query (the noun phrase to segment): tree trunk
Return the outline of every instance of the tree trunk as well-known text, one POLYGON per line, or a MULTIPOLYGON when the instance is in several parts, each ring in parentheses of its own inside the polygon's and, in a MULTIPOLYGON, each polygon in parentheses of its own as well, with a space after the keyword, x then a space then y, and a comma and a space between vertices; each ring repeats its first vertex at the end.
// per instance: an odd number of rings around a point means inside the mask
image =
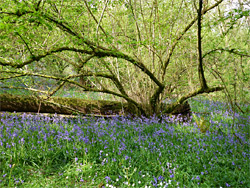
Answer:
MULTIPOLYGON (((96 101, 73 98, 65 98, 53 97, 49 100, 40 100, 32 96, 23 96, 7 94, 0 94, 0 111, 19 112, 35 112, 46 113, 69 114, 74 114, 78 113, 86 115, 86 114, 107 115, 122 115, 120 114, 129 115, 127 114, 134 115, 138 115, 138 110, 133 104, 123 103, 115 101, 111 101, 97 100, 96 101)), ((177 105, 174 107, 166 104, 162 105, 163 110, 166 114, 170 114, 177 115, 177 114, 188 115, 191 113, 190 106, 187 101, 182 104, 177 105)))
POLYGON ((121 102, 111 101, 105 101, 99 100, 93 101, 74 98, 64 98, 54 97, 48 101, 38 99, 32 96, 22 96, 7 94, 0 94, 0 111, 6 111, 13 112, 13 111, 20 112, 34 112, 47 113, 70 114, 80 113, 83 114, 90 114, 109 115, 114 114, 133 113, 126 105, 128 104, 122 104, 121 102))

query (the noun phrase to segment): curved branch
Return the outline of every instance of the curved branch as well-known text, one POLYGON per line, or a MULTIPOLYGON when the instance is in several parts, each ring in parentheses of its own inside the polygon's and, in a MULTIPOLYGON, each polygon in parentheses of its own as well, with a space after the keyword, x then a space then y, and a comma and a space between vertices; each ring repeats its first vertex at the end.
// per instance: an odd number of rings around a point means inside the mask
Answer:
POLYGON ((84 65, 90 60, 94 57, 95 57, 95 55, 91 55, 89 56, 84 59, 80 58, 81 59, 81 63, 78 67, 79 69, 83 68, 84 65))
POLYGON ((45 57, 53 54, 59 52, 68 51, 72 51, 77 52, 84 53, 92 55, 93 53, 93 51, 86 50, 73 48, 69 47, 63 47, 61 48, 55 49, 44 53, 44 54, 39 55, 35 56, 31 56, 31 59, 28 60, 24 62, 17 64, 5 61, 4 61, 0 59, 0 65, 6 66, 10 66, 14 68, 21 68, 25 66, 26 65, 33 63, 34 61, 38 61, 45 57))
MULTIPOLYGON (((95 47, 97 47, 98 46, 94 43, 90 41, 85 38, 81 37, 78 33, 74 32, 66 23, 61 20, 50 15, 46 13, 41 12, 41 16, 42 16, 48 21, 52 22, 52 23, 56 24, 57 27, 73 36, 78 37, 76 38, 81 39, 81 41, 88 46, 93 49, 95 47)), ((0 12, 0 14, 6 14, 15 16, 19 17, 23 16, 27 14, 32 14, 38 11, 34 11, 20 10, 19 9, 15 12, 0 12)), ((106 48, 99 46, 99 48, 106 49, 106 48)))
MULTIPOLYGON (((23 77, 23 75, 19 73, 18 74, 18 75, 11 76, 7 77, 0 77, 0 80, 4 80, 16 78, 21 77, 23 77)), ((1 72, 9 73, 10 72, 2 71, 1 72)), ((15 73, 16 73, 16 72, 15 71, 15 73)))
MULTIPOLYGON (((225 89, 225 94, 228 98, 229 102, 232 107, 234 106, 233 103, 232 97, 231 96, 229 92, 225 82, 223 78, 217 70, 213 69, 211 65, 209 66, 211 67, 206 66, 209 70, 210 68, 210 71, 215 78, 217 79, 217 77, 216 77, 217 75, 223 84, 225 89)), ((237 105, 237 103, 235 104, 242 113, 246 113, 237 105)))
MULTIPOLYGON (((48 75, 46 75, 35 73, 26 72, 16 71, 2 71, 0 72, 11 73, 16 73, 21 74, 17 76, 19 77, 26 76, 35 76, 44 78, 57 80, 70 83, 75 85, 79 87, 84 89, 84 91, 95 92, 111 94, 117 96, 121 98, 123 98, 130 103, 134 104, 140 111, 144 116, 146 114, 140 104, 139 104, 135 101, 127 96, 104 88, 105 89, 97 89, 84 86, 77 82, 69 79, 72 78, 81 76, 79 75, 74 75, 66 77, 65 78, 48 75)), ((0 78, 0 80, 15 78, 15 76, 10 77, 0 78)), ((108 79, 110 76, 111 75, 96 74, 99 76, 106 76, 108 79)))
POLYGON ((18 10, 15 12, 0 12, 0 14, 5 14, 9 15, 16 16, 20 17, 27 14, 34 13, 33 11, 22 10, 18 10))
POLYGON ((0 65, 9 66, 11 66, 15 68, 21 68, 26 65, 30 64, 35 61, 38 61, 43 58, 54 53, 65 51, 71 51, 83 53, 91 55, 95 55, 95 56, 100 58, 103 57, 111 57, 120 58, 128 61, 139 68, 153 80, 160 88, 164 88, 164 86, 154 75, 143 63, 134 59, 128 55, 125 54, 121 52, 108 50, 95 49, 94 51, 87 50, 74 48, 72 47, 62 47, 57 49, 44 53, 46 54, 44 54, 40 55, 31 57, 31 59, 19 64, 15 64, 10 62, 2 62, 0 59, 0 65))
POLYGON ((139 68, 153 80, 160 88, 164 88, 164 86, 155 76, 143 63, 131 57, 130 56, 118 51, 109 51, 99 50, 95 50, 95 55, 98 57, 107 57, 109 56, 123 59, 128 61, 139 68))
POLYGON ((215 87, 211 88, 205 88, 207 89, 202 88, 198 89, 195 91, 188 93, 188 94, 181 97, 175 102, 170 105, 169 108, 168 108, 164 111, 162 112, 165 113, 169 113, 173 111, 178 105, 182 103, 186 100, 193 97, 198 95, 201 94, 205 93, 209 93, 217 91, 221 91, 224 90, 224 87, 215 87))
POLYGON ((15 89, 26 90, 34 92, 48 94, 48 92, 46 91, 39 90, 32 88, 19 87, 11 86, 1 86, 0 88, 5 89, 15 89))
MULTIPOLYGON (((163 61, 161 56, 156 52, 154 46, 149 45, 148 47, 146 44, 145 44, 141 42, 140 44, 145 47, 145 48, 149 50, 157 56, 161 64, 163 65, 163 61)), ((118 33, 118 36, 123 36, 133 41, 135 41, 137 40, 133 38, 126 35, 119 35, 118 33)))
POLYGON ((128 96, 128 95, 125 90, 123 86, 118 78, 113 72, 111 69, 106 63, 103 59, 100 59, 100 60, 108 70, 114 78, 113 82, 114 82, 118 90, 124 95, 128 96))
POLYGON ((16 31, 17 34, 25 44, 27 48, 31 55, 32 56, 34 56, 28 44, 21 35, 17 32, 16 31))
POLYGON ((218 49, 214 49, 206 53, 201 57, 204 58, 208 55, 210 54, 218 51, 223 52, 227 52, 232 53, 236 55, 248 57, 250 57, 250 54, 245 54, 239 51, 239 50, 234 49, 220 48, 216 48, 218 49))
MULTIPOLYGON (((120 58, 128 61, 134 65, 138 67, 154 81, 159 87, 163 89, 165 87, 164 86, 145 65, 141 62, 137 60, 136 60, 129 56, 123 53, 116 50, 112 50, 112 51, 104 47, 96 45, 96 44, 80 36, 75 32, 71 30, 68 26, 64 24, 62 20, 59 20, 52 17, 47 14, 42 14, 43 17, 52 22, 56 24, 58 27, 67 32, 73 36, 75 36, 80 39, 88 46, 93 50, 85 50, 68 47, 64 47, 54 50, 49 51, 44 54, 32 57, 31 58, 31 59, 26 61, 22 63, 17 64, 5 61, 4 61, 0 59, 0 65, 9 66, 11 66, 15 68, 22 68, 22 67, 35 61, 38 61, 43 58, 47 56, 57 52, 68 51, 73 51, 87 54, 91 55, 95 55, 97 57, 105 57, 109 56, 111 57, 120 58)), ((29 13, 33 13, 35 12, 29 11, 24 11, 23 10, 22 15, 29 13)), ((14 13, 10 13, 17 16, 20 14, 14 13)))
POLYGON ((66 82, 64 81, 62 82, 51 92, 48 91, 48 95, 47 99, 48 99, 52 96, 59 90, 63 87, 66 82))
POLYGON ((125 90, 122 85, 118 79, 115 75, 111 75, 102 73, 94 73, 88 72, 82 75, 83 76, 93 76, 106 78, 111 79, 117 88, 123 95, 128 97, 127 92, 126 94, 125 90))

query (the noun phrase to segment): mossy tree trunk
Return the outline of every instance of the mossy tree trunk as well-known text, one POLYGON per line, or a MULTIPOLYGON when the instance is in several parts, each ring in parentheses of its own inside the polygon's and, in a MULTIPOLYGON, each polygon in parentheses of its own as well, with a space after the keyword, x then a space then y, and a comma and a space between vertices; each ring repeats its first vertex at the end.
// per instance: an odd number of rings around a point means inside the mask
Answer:
POLYGON ((47 113, 70 114, 75 114, 79 113, 84 115, 88 114, 109 115, 117 114, 132 113, 131 109, 127 107, 127 104, 123 104, 119 102, 113 101, 106 101, 98 100, 94 101, 72 98, 64 98, 54 97, 49 100, 40 100, 34 97, 30 96, 20 96, 8 94, 0 94, 0 111, 19 112, 34 112, 47 113))
MULTIPOLYGON (((46 113, 69 114, 77 114, 77 113, 85 115, 87 114, 106 115, 130 115, 134 116, 139 114, 138 109, 132 104, 116 102, 117 101, 109 101, 95 100, 97 101, 90 100, 86 100, 74 98, 64 98, 54 97, 49 100, 40 100, 37 98, 30 96, 20 96, 8 94, 0 94, 0 111, 19 112, 35 112, 46 113)), ((178 114, 187 115, 191 113, 191 109, 187 101, 174 107, 164 104, 162 108, 165 114, 171 114, 176 115, 178 114)))

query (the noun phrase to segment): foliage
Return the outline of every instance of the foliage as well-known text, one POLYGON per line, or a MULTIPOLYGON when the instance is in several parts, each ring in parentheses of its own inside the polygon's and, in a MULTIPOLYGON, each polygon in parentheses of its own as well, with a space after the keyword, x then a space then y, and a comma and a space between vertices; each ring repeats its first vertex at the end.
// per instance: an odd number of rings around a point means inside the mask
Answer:
POLYGON ((235 123, 235 135, 231 133, 233 121, 232 112, 222 108, 220 104, 210 101, 195 100, 191 102, 194 107, 210 106, 210 128, 205 134, 201 133, 194 122, 182 122, 178 119, 163 117, 161 123, 156 117, 146 118, 136 118, 132 120, 127 118, 115 118, 107 120, 102 119, 84 119, 80 118, 74 119, 68 119, 55 115, 51 117, 47 116, 25 114, 21 115, 4 113, 1 114, 0 129, 0 187, 7 187, 92 187, 176 187, 249 187, 250 142, 249 137, 250 133, 242 131, 244 127, 249 129, 249 116, 238 114, 235 123), (217 129, 222 127, 222 132, 217 129))
POLYGON ((207 120, 203 117, 198 118, 194 113, 193 116, 193 117, 198 127, 202 133, 206 133, 209 129, 210 125, 209 121, 207 120))
POLYGON ((113 95, 121 101, 126 100, 138 109, 139 114, 146 115, 159 114, 162 110, 171 111, 180 103, 197 95, 225 90, 217 95, 221 97, 227 96, 229 101, 244 101, 249 94, 249 53, 248 49, 249 35, 248 23, 249 19, 249 9, 239 2, 233 10, 227 8, 232 5, 229 0, 206 1, 202 4, 195 0, 189 1, 176 0, 144 1, 77 1, 40 1, 0 1, 0 23, 1 43, 0 56, 1 88, 9 87, 5 80, 18 80, 25 84, 15 89, 31 90, 34 96, 47 91, 48 96, 56 95, 58 91, 63 89, 66 84, 80 88, 82 92, 92 92, 113 95), (175 98, 177 102, 169 105, 166 110, 161 108, 163 100, 175 98), (46 87, 39 87, 43 82, 46 87))

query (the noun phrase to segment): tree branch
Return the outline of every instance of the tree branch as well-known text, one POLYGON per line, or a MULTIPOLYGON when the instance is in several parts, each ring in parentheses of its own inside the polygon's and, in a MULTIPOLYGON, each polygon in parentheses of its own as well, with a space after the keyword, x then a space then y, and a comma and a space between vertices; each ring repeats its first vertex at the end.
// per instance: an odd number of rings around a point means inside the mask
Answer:
POLYGON ((136 24, 136 27, 138 36, 140 43, 142 40, 141 39, 141 35, 138 23, 136 13, 135 13, 132 5, 131 0, 129 0, 129 3, 132 14, 136 24))
MULTIPOLYGON (((54 50, 52 50, 41 55, 33 57, 25 62, 17 64, 15 64, 0 60, 0 65, 9 66, 11 66, 15 68, 22 68, 22 67, 35 61, 38 61, 43 58, 47 56, 57 52, 68 51, 73 51, 87 54, 92 55, 94 54, 97 57, 106 57, 110 56, 111 57, 120 58, 128 61, 134 65, 138 67, 154 81, 160 88, 164 88, 163 84, 158 80, 150 70, 146 68, 146 67, 142 62, 138 61, 127 55, 123 53, 116 50, 112 51, 104 47, 100 46, 97 45, 83 38, 73 31, 60 20, 58 20, 46 14, 43 14, 43 18, 44 17, 48 20, 56 24, 58 27, 72 35, 75 36, 80 39, 88 46, 92 49, 92 51, 88 50, 84 50, 73 48, 68 47, 64 47, 54 50)), ((29 13, 33 13, 29 11, 23 11, 22 15, 29 13)), ((19 16, 18 15, 20 14, 14 13, 11 14, 19 16)))
MULTIPOLYGON (((164 61, 163 70, 162 79, 163 81, 166 73, 167 66, 169 65, 170 61, 171 58, 176 46, 177 46, 178 43, 184 35, 193 25, 196 21, 197 21, 198 17, 197 15, 184 29, 177 37, 176 41, 173 44, 170 49, 169 53, 165 62, 164 61)), ((216 7, 223 2, 223 0, 219 0, 219 1, 210 7, 206 9, 205 8, 202 12, 202 15, 206 14, 208 11, 216 7)))
POLYGON ((245 54, 236 49, 232 49, 222 48, 216 48, 218 49, 214 49, 206 53, 201 57, 204 58, 208 55, 210 54, 218 51, 225 52, 233 53, 233 54, 241 56, 250 57, 250 54, 245 54))
POLYGON ((46 91, 39 90, 32 88, 19 87, 11 86, 1 86, 0 88, 5 89, 15 89, 28 90, 34 92, 48 94, 48 92, 46 91))
POLYGON ((178 105, 182 103, 186 100, 193 97, 198 95, 201 94, 205 93, 209 93, 217 91, 221 91, 225 89, 222 87, 215 87, 211 88, 202 89, 204 88, 197 89, 196 91, 195 91, 188 93, 188 94, 181 97, 175 102, 170 105, 169 108, 162 112, 165 113, 169 113, 173 111, 178 105))
MULTIPOLYGON (((197 16, 189 23, 190 24, 186 26, 182 32, 178 35, 176 40, 172 46, 167 57, 167 59, 164 63, 162 70, 163 70, 162 79, 163 83, 164 82, 164 78, 166 73, 167 66, 169 65, 171 57, 178 43, 184 35, 193 25, 198 19, 198 16, 197 16)), ((159 87, 152 96, 150 100, 151 105, 154 110, 156 106, 156 104, 159 100, 159 97, 160 95, 163 91, 165 87, 162 85, 164 87, 159 86, 159 87)), ((205 14, 210 10, 214 8, 219 5, 219 4, 223 2, 223 0, 220 0, 212 6, 206 9, 201 12, 201 15, 205 14)))
POLYGON ((22 40, 25 44, 27 48, 31 55, 32 56, 34 56, 30 48, 27 43, 21 35, 17 32, 16 31, 17 34, 22 40))
POLYGON ((10 66, 16 68, 21 68, 25 66, 26 65, 33 63, 34 61, 38 61, 45 57, 53 54, 58 52, 67 51, 71 51, 83 53, 89 54, 93 54, 93 52, 91 51, 80 49, 73 48, 69 47, 64 47, 56 49, 46 52, 43 54, 36 56, 31 56, 31 59, 28 60, 24 62, 17 64, 9 62, 3 61, 2 62, 0 58, 0 65, 6 66, 10 66))
MULTIPOLYGON (((104 88, 105 89, 97 89, 84 86, 75 81, 69 79, 72 78, 81 76, 79 75, 75 75, 69 76, 65 78, 48 75, 41 74, 28 72, 18 71, 2 71, 0 72, 10 73, 14 74, 12 73, 21 74, 17 76, 14 75, 9 77, 4 77, 0 78, 0 80, 4 80, 18 77, 27 76, 35 76, 44 78, 57 80, 70 83, 84 89, 84 91, 95 92, 111 94, 117 96, 121 98, 123 98, 130 103, 135 105, 144 116, 146 114, 141 105, 137 103, 137 102, 130 98, 126 95, 121 94, 104 88)), ((96 74, 97 76, 101 76, 109 78, 110 76, 111 75, 100 74, 96 74)))
POLYGON ((203 61, 202 54, 202 43, 201 39, 202 41, 201 33, 202 27, 201 22, 202 18, 202 14, 203 0, 199 0, 198 17, 198 23, 197 21, 198 28, 197 32, 198 44, 198 71, 199 79, 201 86, 201 88, 206 89, 208 87, 206 81, 204 74, 203 64, 202 59, 203 61))
POLYGON ((60 47, 62 48, 55 49, 45 53, 41 55, 31 57, 31 59, 26 61, 22 63, 16 64, 4 62, 0 61, 0 65, 7 66, 11 66, 15 68, 21 68, 26 65, 30 64, 35 61, 38 61, 43 58, 54 53, 65 51, 71 51, 83 53, 91 55, 95 55, 95 56, 100 58, 103 57, 111 57, 120 58, 128 61, 139 68, 153 80, 160 88, 164 88, 164 86, 154 75, 142 62, 138 61, 127 55, 121 52, 108 50, 95 49, 94 51, 87 50, 74 48, 72 47, 60 47))
MULTIPOLYGON (((108 36, 103 28, 100 24, 102 17, 100 18, 100 22, 97 21, 97 20, 90 9, 87 2, 85 1, 87 0, 83 0, 88 11, 96 23, 97 25, 97 32, 98 34, 98 30, 99 26, 100 28, 106 37, 107 39, 108 37, 108 36)), ((103 14, 106 8, 106 6, 109 0, 107 0, 105 6, 104 10, 103 8, 103 14)))
MULTIPOLYGON (((98 34, 99 26, 107 38, 107 34, 106 33, 100 24, 101 24, 102 19, 106 8, 109 1, 110 0, 106 0, 102 13, 98 23, 97 24, 97 29, 96 34, 97 32, 97 36, 98 38, 98 34)), ((84 0, 86 6, 87 6, 86 3, 86 1, 84 0)), ((87 7, 89 11, 90 11, 88 7, 87 7)))

